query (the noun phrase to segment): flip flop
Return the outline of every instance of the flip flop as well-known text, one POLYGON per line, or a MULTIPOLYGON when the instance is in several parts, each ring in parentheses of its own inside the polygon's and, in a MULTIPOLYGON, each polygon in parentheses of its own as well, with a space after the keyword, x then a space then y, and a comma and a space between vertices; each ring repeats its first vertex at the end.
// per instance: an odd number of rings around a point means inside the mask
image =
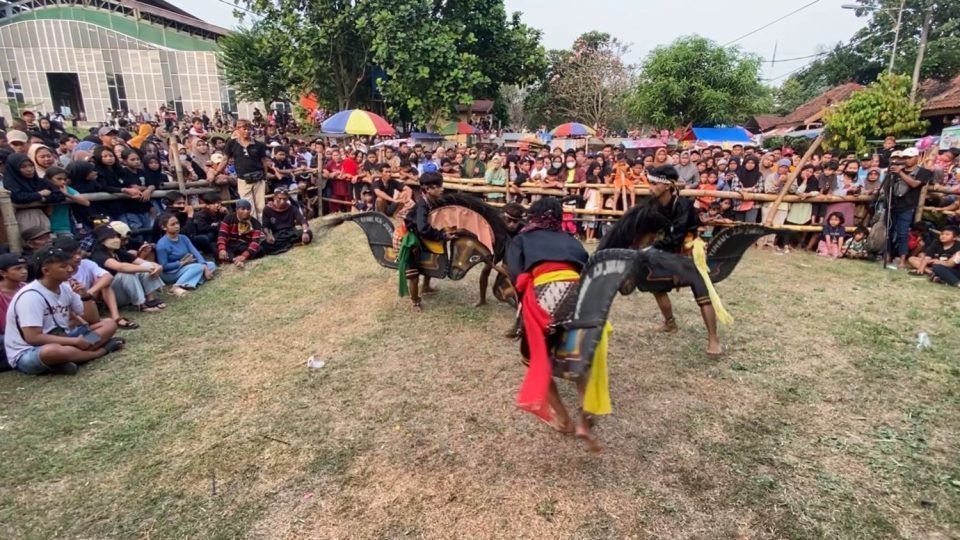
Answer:
POLYGON ((128 319, 124 317, 121 317, 116 320, 118 328, 128 330, 138 329, 139 325, 135 322, 128 319))
POLYGON ((149 300, 145 301, 144 305, 148 307, 162 309, 160 310, 167 308, 166 304, 162 301, 158 299, 149 300))
POLYGON ((108 353, 116 352, 117 351, 122 350, 126 343, 126 341, 121 338, 111 338, 104 344, 103 349, 108 353))

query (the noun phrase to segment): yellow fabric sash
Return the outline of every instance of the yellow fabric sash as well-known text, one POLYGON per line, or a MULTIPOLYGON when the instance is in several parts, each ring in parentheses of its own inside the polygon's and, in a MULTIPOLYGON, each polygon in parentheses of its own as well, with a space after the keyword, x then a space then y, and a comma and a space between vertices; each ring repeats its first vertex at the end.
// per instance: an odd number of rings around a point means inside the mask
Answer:
POLYGON ((539 286, 549 283, 561 281, 575 281, 579 280, 579 275, 577 272, 570 270, 557 270, 559 271, 548 272, 540 275, 534 278, 534 285, 539 286))
POLYGON ((691 243, 687 243, 688 247, 692 246, 692 253, 694 262, 697 269, 703 279, 708 290, 709 296, 719 321, 724 324, 731 324, 734 320, 731 314, 725 309, 717 292, 709 276, 709 269, 706 258, 705 243, 701 238, 697 238, 691 243))
POLYGON ((606 415, 612 412, 609 390, 609 384, 607 368, 607 358, 609 338, 613 330, 611 323, 606 322, 601 337, 594 354, 590 375, 585 389, 583 406, 586 413, 597 415, 606 415))

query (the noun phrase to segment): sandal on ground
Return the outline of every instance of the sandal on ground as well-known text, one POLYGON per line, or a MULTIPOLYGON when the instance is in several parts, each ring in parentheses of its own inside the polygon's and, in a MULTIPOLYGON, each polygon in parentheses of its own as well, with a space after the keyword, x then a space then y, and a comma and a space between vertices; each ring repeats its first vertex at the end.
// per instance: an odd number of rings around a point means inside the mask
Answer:
POLYGON ((139 327, 138 323, 135 322, 124 317, 121 317, 116 320, 119 329, 124 329, 129 330, 138 329, 139 327))
POLYGON ((150 303, 145 303, 138 306, 137 305, 137 309, 141 312, 154 313, 162 311, 160 307, 148 305, 150 303))
POLYGON ((123 349, 126 343, 126 341, 121 338, 111 338, 104 344, 103 349, 108 353, 116 352, 123 349))
POLYGON ((158 299, 154 299, 150 300, 146 300, 144 305, 148 307, 157 308, 161 310, 166 308, 168 306, 164 302, 158 299))

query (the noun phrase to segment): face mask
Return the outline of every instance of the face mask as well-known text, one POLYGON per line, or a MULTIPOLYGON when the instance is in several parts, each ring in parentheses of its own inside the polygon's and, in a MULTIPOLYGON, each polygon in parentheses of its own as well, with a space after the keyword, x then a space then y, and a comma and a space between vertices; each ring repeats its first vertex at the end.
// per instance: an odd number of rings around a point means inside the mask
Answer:
POLYGON ((569 161, 566 164, 568 169, 569 168, 574 168, 576 164, 576 162, 574 161, 569 161))
POLYGON ((562 166, 562 162, 553 162, 553 167, 555 168, 559 168, 562 166))
POLYGON ((852 178, 856 176, 858 172, 854 171, 845 171, 844 174, 848 177, 852 178))
POLYGON ((120 249, 121 245, 121 239, 117 238, 112 238, 106 240, 103 242, 104 246, 111 250, 115 250, 120 249))

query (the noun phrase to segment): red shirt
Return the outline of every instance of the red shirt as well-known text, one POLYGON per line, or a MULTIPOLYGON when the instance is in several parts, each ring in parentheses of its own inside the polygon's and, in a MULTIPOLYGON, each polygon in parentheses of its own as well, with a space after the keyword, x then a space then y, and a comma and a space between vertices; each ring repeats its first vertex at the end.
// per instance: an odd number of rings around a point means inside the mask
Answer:
POLYGON ((345 175, 354 176, 358 174, 359 169, 359 165, 353 158, 347 157, 342 161, 342 165, 341 170, 345 175))

